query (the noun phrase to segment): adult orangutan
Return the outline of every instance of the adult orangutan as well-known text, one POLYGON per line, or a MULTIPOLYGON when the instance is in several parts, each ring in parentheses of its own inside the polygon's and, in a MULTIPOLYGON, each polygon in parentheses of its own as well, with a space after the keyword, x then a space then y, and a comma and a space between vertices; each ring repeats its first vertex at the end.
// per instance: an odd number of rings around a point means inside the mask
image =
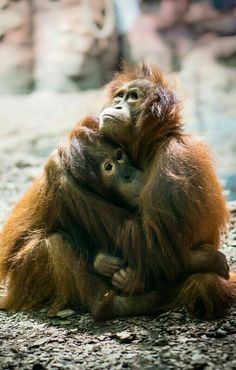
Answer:
MULTIPOLYGON (((124 148, 134 162, 144 172, 144 184, 139 201, 139 214, 128 221, 118 237, 130 269, 122 269, 113 276, 113 284, 126 292, 134 292, 142 286, 147 291, 158 290, 164 301, 172 297, 172 303, 184 305, 196 315, 209 317, 223 314, 236 297, 236 283, 233 277, 227 280, 227 274, 223 277, 216 274, 218 272, 204 262, 201 266, 201 257, 212 254, 219 249, 221 234, 226 231, 229 215, 223 191, 215 172, 209 150, 206 145, 191 135, 184 133, 181 117, 181 105, 173 89, 164 78, 157 66, 142 65, 141 67, 125 67, 121 73, 117 74, 107 88, 108 96, 107 102, 100 116, 100 129, 106 137, 116 142, 124 148), (194 271, 194 260, 197 266, 194 271), (192 266, 190 275, 189 264, 192 266)), ((161 297, 156 303, 161 302, 161 297)))

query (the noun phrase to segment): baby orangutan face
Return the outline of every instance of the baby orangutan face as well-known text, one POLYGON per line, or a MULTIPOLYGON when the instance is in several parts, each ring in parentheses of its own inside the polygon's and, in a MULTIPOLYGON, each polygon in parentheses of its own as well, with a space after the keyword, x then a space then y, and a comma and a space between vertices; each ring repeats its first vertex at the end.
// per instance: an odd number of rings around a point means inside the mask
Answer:
POLYGON ((132 208, 138 206, 139 195, 141 191, 143 183, 143 176, 141 171, 133 166, 127 155, 121 148, 117 148, 110 144, 105 144, 103 147, 101 162, 99 166, 99 177, 101 181, 102 187, 110 194, 112 198, 120 203, 132 208))
POLYGON ((77 183, 93 193, 101 196, 108 201, 128 208, 137 208, 139 201, 139 195, 142 189, 143 183, 143 174, 141 170, 135 167, 123 149, 119 147, 111 141, 106 139, 96 126, 97 122, 88 117, 83 125, 79 125, 71 134, 70 141, 65 147, 62 146, 59 150, 62 160, 68 170, 77 181, 77 183))

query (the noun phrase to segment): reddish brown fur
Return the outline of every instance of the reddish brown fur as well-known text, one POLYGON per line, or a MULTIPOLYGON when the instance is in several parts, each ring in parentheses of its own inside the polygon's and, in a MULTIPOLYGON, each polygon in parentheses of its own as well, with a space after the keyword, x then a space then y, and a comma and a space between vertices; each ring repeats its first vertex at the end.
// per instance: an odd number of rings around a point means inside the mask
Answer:
POLYGON ((115 248, 115 234, 117 227, 127 216, 127 211, 109 203, 100 196, 80 186, 71 175, 65 165, 68 156, 70 166, 76 165, 75 160, 72 155, 72 143, 73 139, 93 148, 100 134, 94 131, 97 123, 88 118, 72 131, 68 142, 60 146, 47 162, 42 177, 36 181, 18 204, 2 230, 0 241, 0 280, 7 283, 8 288, 6 297, 1 300, 0 307, 13 311, 37 308, 48 305, 53 313, 66 306, 87 308, 92 312, 95 303, 112 287, 94 272, 90 264, 90 260, 97 249, 109 250, 109 248, 115 248), (62 159, 63 155, 65 159, 64 165, 62 159))
MULTIPOLYGON (((158 67, 144 65, 140 67, 125 67, 107 87, 108 97, 108 102, 106 106, 113 105, 113 94, 124 84, 133 80, 142 79, 150 81, 150 90, 142 104, 142 110, 132 127, 128 127, 123 142, 120 136, 118 141, 120 145, 124 145, 131 157, 145 173, 145 184, 140 199, 140 215, 127 222, 120 235, 120 241, 129 264, 136 271, 136 279, 131 283, 130 291, 134 290, 141 282, 146 281, 146 287, 158 288, 165 285, 167 289, 183 277, 183 272, 188 270, 187 266, 191 258, 191 253, 206 245, 214 250, 219 250, 221 234, 226 231, 229 218, 229 214, 222 188, 216 175, 211 155, 207 146, 191 135, 184 133, 181 120, 181 105, 173 89, 164 78, 158 67)), ((220 278, 218 275, 201 273, 191 276, 173 288, 173 298, 179 291, 179 296, 175 301, 179 304, 185 304, 190 310, 197 314, 199 310, 199 301, 201 301, 201 316, 207 316, 222 313, 229 307, 231 301, 236 298, 236 287, 234 283, 220 278)))
POLYGON ((11 310, 38 308, 44 305, 49 305, 53 313, 64 306, 82 307, 90 310, 94 316, 100 319, 137 314, 158 312, 169 304, 170 298, 173 304, 186 304, 191 310, 198 314, 200 300, 202 308, 201 313, 207 315, 221 312, 228 307, 228 302, 236 296, 235 289, 231 282, 225 280, 214 274, 197 274, 184 278, 189 273, 204 271, 222 272, 222 266, 216 268, 209 250, 219 249, 220 234, 225 228, 229 217, 221 187, 216 177, 207 148, 201 143, 182 132, 180 106, 171 88, 157 68, 146 68, 128 70, 117 77, 109 86, 110 95, 120 85, 133 79, 144 78, 152 82, 153 88, 143 105, 143 109, 133 129, 127 149, 132 157, 144 171, 146 182, 140 198, 140 214, 136 217, 107 201, 108 197, 98 182, 96 194, 80 186, 80 181, 87 182, 85 170, 81 171, 81 178, 77 182, 72 175, 77 173, 79 153, 73 151, 73 141, 78 139, 94 149, 93 140, 101 137, 98 132, 94 135, 97 125, 95 121, 87 118, 71 133, 68 144, 59 147, 57 152, 48 159, 43 176, 37 180, 16 207, 3 229, 0 240, 0 280, 5 280, 8 284, 8 294, 0 303, 0 307, 11 310), (112 293, 104 295, 111 288, 110 284, 94 272, 90 263, 94 256, 94 251, 103 250, 112 252, 117 246, 121 246, 128 263, 134 270, 136 278, 131 281, 130 291, 137 290, 144 285, 146 290, 155 289, 155 292, 135 297, 120 297, 112 293), (199 254, 202 250, 208 261, 198 262, 199 254))

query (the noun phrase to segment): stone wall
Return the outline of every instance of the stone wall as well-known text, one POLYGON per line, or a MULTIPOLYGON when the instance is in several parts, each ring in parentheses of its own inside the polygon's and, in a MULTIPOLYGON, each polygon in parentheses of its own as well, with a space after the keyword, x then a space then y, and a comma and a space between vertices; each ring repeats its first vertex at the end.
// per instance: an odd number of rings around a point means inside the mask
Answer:
POLYGON ((115 30, 114 14, 111 14, 113 8, 105 9, 104 18, 102 15, 105 2, 101 0, 94 1, 74 0, 0 0, 0 93, 26 93, 35 88, 60 92, 70 92, 92 88, 98 88, 111 78, 110 72, 116 68, 118 52, 117 36, 115 30), (103 24, 107 26, 105 34, 99 31, 103 24), (107 20, 106 14, 110 23, 106 25, 107 20))
POLYGON ((24 93, 31 90, 33 82, 33 57, 32 26, 32 10, 30 4, 27 0, 15 1, 13 2, 9 0, 0 0, 0 93, 24 93))

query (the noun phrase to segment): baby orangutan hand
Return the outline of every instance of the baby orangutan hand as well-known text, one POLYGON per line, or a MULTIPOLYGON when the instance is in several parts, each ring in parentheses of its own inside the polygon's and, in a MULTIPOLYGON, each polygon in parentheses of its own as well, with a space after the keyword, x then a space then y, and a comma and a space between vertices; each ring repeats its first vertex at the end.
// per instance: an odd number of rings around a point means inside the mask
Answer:
POLYGON ((135 288, 133 288, 133 282, 135 278, 135 275, 133 271, 129 268, 123 268, 116 272, 115 272, 112 278, 112 283, 115 288, 125 293, 139 293, 143 291, 145 286, 140 283, 135 286, 135 288), (130 291, 130 287, 132 284, 132 292, 130 291))
POLYGON ((124 265, 124 261, 120 258, 101 253, 99 253, 96 257, 93 264, 94 269, 100 274, 107 277, 113 277, 113 275, 121 269, 124 265))

